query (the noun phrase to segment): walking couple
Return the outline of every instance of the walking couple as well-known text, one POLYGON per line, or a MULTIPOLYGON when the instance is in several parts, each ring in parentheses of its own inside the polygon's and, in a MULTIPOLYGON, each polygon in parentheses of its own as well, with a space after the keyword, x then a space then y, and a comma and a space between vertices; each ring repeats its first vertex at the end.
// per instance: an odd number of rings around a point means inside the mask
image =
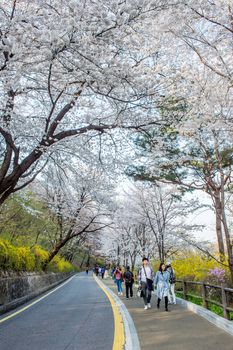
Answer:
MULTIPOLYGON (((154 290, 153 281, 156 286, 157 290, 157 308, 160 308, 160 303, 163 298, 165 301, 165 311, 168 311, 168 302, 170 298, 170 281, 171 273, 167 269, 165 264, 161 262, 159 269, 154 278, 154 274, 152 268, 150 267, 148 259, 144 257, 142 261, 142 267, 140 268, 138 278, 141 291, 144 302, 144 310, 151 308, 151 295, 153 288, 154 290)), ((172 269, 173 273, 174 275, 174 271, 172 269)), ((173 297, 175 301, 175 297, 173 296, 173 297)))

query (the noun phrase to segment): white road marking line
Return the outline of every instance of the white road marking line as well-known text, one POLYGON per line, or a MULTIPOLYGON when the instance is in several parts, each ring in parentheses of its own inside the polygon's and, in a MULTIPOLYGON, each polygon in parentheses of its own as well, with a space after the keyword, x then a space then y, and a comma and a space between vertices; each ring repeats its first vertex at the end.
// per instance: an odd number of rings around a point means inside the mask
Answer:
POLYGON ((0 323, 2 323, 12 318, 17 315, 26 310, 32 306, 39 302, 48 296, 56 291, 61 288, 72 280, 75 276, 73 276, 70 278, 62 284, 57 287, 43 296, 36 300, 30 304, 11 314, 1 319, 0 318, 0 323))

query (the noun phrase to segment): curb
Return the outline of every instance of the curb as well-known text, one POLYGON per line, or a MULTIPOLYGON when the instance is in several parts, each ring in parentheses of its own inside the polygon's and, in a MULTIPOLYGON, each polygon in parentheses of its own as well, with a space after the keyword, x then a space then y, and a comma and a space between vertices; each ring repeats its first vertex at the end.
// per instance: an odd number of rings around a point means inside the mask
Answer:
POLYGON ((104 283, 98 279, 98 281, 103 288, 106 289, 109 294, 110 294, 118 308, 123 320, 125 336, 125 339, 124 350, 140 350, 140 345, 136 329, 132 318, 127 309, 125 305, 117 295, 107 286, 104 283))

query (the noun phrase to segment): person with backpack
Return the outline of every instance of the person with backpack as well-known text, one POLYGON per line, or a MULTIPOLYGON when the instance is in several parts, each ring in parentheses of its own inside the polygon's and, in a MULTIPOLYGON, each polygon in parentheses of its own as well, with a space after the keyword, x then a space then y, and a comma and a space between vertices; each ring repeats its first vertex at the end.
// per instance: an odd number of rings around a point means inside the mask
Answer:
POLYGON ((167 270, 169 273, 170 274, 169 279, 169 292, 168 296, 169 302, 170 303, 176 304, 175 285, 176 281, 176 277, 175 272, 171 265, 171 262, 167 262, 166 265, 167 270))
POLYGON ((133 287, 134 279, 133 274, 130 270, 130 267, 128 266, 127 265, 126 270, 123 275, 124 280, 125 282, 126 298, 129 299, 129 290, 130 292, 130 297, 133 297, 133 287))
POLYGON ((101 274, 102 280, 104 278, 105 268, 106 267, 101 267, 101 274))
POLYGON ((169 284, 169 279, 170 275, 168 271, 166 271, 166 265, 162 262, 161 262, 158 270, 155 277, 154 282, 156 286, 157 292, 157 306, 158 310, 160 307, 160 303, 162 299, 165 299, 165 311, 168 311, 168 304, 169 284))
POLYGON ((148 258, 144 257, 142 260, 142 266, 139 270, 138 279, 140 288, 141 288, 143 300, 144 300, 144 309, 146 310, 150 308, 151 308, 150 299, 151 301, 151 295, 153 288, 153 276, 154 274, 152 268, 150 267, 148 258))

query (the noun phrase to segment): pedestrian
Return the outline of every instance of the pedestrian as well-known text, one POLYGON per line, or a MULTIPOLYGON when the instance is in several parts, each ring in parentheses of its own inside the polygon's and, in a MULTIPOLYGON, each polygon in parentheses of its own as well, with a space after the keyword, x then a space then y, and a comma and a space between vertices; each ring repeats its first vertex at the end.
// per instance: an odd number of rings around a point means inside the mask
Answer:
POLYGON ((114 274, 115 278, 115 281, 117 285, 118 295, 123 295, 122 283, 123 281, 123 275, 122 271, 120 267, 116 267, 114 274))
POLYGON ((168 304, 169 284, 169 279, 170 275, 168 271, 166 271, 166 265, 162 262, 161 262, 158 270, 155 277, 154 282, 157 288, 157 308, 161 307, 160 306, 160 303, 162 299, 165 299, 165 311, 168 311, 168 304))
POLYGON ((150 299, 151 301, 151 293, 153 289, 153 271, 150 265, 149 266, 149 262, 148 258, 144 257, 142 260, 142 266, 139 270, 138 278, 140 287, 141 287, 143 300, 144 300, 144 309, 146 310, 149 308, 151 308, 150 299))
POLYGON ((133 274, 130 270, 130 267, 128 266, 127 265, 126 270, 123 275, 124 280, 125 282, 126 298, 129 299, 129 290, 130 292, 130 297, 133 297, 133 287, 134 279, 133 274))
POLYGON ((176 281, 176 275, 174 270, 172 266, 170 261, 169 260, 166 264, 167 271, 169 272, 169 292, 168 296, 169 302, 170 303, 176 304, 175 285, 176 281))
POLYGON ((104 275, 104 279, 107 279, 109 277, 109 273, 107 268, 106 267, 104 275))
POLYGON ((96 277, 97 276, 98 277, 99 272, 99 268, 97 264, 95 268, 96 277))
POLYGON ((113 278, 115 281, 115 275, 114 275, 116 268, 115 266, 114 266, 111 271, 112 280, 113 278))
POLYGON ((106 267, 102 267, 101 270, 101 274, 102 280, 104 278, 105 268, 106 267))
POLYGON ((86 268, 86 274, 88 275, 89 270, 90 269, 86 268))

